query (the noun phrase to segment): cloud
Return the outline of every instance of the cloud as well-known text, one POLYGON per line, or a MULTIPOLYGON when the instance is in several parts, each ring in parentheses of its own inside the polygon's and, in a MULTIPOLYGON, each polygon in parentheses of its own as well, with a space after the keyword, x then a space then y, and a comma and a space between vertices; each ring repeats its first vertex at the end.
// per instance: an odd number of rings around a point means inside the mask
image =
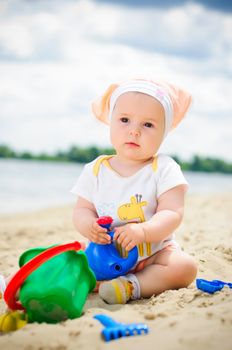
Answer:
POLYGON ((224 56, 226 52, 232 51, 232 16, 206 9, 201 5, 194 3, 187 3, 184 7, 156 8, 140 8, 126 7, 122 10, 120 6, 106 4, 102 5, 87 0, 72 2, 58 2, 51 12, 46 12, 42 9, 34 12, 34 2, 30 8, 30 12, 23 13, 11 12, 12 7, 7 8, 1 22, 0 29, 1 57, 32 60, 77 59, 85 49, 85 45, 117 43, 141 50, 147 50, 152 52, 192 57, 200 59, 212 56, 219 58, 224 56))
POLYGON ((232 49, 232 20, 230 16, 225 15, 212 11, 207 11, 201 6, 192 3, 184 7, 179 7, 167 9, 134 9, 132 14, 131 8, 127 8, 120 14, 120 9, 116 10, 116 16, 114 16, 114 24, 115 32, 111 28, 110 35, 107 31, 107 26, 101 26, 93 33, 93 37, 99 40, 114 41, 144 50, 148 50, 152 52, 158 52, 166 54, 173 54, 179 56, 185 56, 197 59, 205 59, 211 56, 217 56, 217 58, 224 56, 228 48, 232 49))
POLYGON ((194 2, 179 6, 164 9, 160 7, 128 7, 107 3, 98 3, 94 1, 66 1, 46 2, 40 0, 35 3, 24 1, 7 1, 1 12, 0 33, 0 123, 0 143, 4 142, 18 149, 26 149, 37 151, 47 150, 52 151, 68 147, 73 144, 86 145, 90 144, 109 145, 107 128, 94 121, 90 111, 90 102, 100 94, 112 82, 136 76, 153 77, 171 81, 184 87, 192 93, 194 102, 185 122, 166 139, 164 150, 187 157, 195 153, 217 155, 231 159, 229 152, 232 109, 230 101, 231 91, 232 55, 232 19, 231 14, 209 10, 194 2), (192 135, 196 137, 190 142, 192 135))
POLYGON ((144 6, 142 7, 161 8, 166 9, 166 8, 183 6, 187 3, 191 2, 198 3, 209 9, 216 9, 220 11, 225 12, 232 11, 232 5, 230 1, 224 0, 196 0, 192 1, 186 0, 164 0, 166 1, 160 0, 96 0, 97 2, 102 3, 114 3, 126 6, 130 6, 134 7, 137 6, 139 7, 144 6))

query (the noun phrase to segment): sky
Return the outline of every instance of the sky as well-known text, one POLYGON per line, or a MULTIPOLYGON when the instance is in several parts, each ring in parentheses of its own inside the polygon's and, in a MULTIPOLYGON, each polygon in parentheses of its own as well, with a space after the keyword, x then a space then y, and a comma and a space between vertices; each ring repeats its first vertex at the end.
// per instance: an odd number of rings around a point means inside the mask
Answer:
POLYGON ((108 127, 95 120, 91 112, 91 101, 100 96, 111 83, 137 77, 165 80, 183 87, 191 93, 193 100, 191 107, 184 120, 179 127, 170 133, 159 150, 164 153, 177 155, 183 159, 189 159, 195 154, 232 161, 232 3, 228 1, 145 0, 141 1, 80 0, 0 0, 0 144, 6 144, 18 151, 27 150, 36 153, 45 151, 50 153, 60 150, 67 150, 70 146, 75 145, 83 147, 93 145, 110 147, 108 127))

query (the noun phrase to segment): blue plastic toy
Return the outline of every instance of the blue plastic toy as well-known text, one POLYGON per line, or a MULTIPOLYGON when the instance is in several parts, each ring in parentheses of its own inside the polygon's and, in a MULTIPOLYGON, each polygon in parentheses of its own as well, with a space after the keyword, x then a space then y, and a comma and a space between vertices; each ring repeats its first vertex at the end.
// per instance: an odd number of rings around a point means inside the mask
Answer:
POLYGON ((137 335, 146 334, 150 331, 149 330, 147 325, 142 323, 136 323, 126 324, 117 322, 110 317, 104 314, 98 314, 93 317, 102 323, 101 324, 105 326, 105 327, 102 331, 102 335, 106 342, 107 341, 117 339, 121 337, 132 336, 137 335))
POLYGON ((136 246, 128 253, 128 257, 125 258, 121 257, 113 242, 114 231, 109 229, 113 220, 110 216, 105 216, 98 219, 98 224, 107 229, 111 237, 111 244, 98 244, 91 242, 86 249, 85 252, 87 256, 90 268, 94 271, 97 281, 113 279, 126 274, 135 264, 138 258, 138 250, 136 246))
POLYGON ((203 279, 196 279, 196 284, 197 288, 205 292, 207 292, 211 294, 215 293, 215 292, 219 291, 226 285, 230 288, 232 288, 232 283, 226 282, 224 282, 220 280, 214 280, 210 281, 203 279))

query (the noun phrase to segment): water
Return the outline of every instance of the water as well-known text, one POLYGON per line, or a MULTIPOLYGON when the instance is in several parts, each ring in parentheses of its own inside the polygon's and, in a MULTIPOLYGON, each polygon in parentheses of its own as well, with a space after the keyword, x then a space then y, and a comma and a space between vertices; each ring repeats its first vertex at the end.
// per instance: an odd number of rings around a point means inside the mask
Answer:
MULTIPOLYGON (((28 211, 32 211, 37 209, 74 203, 75 197, 69 191, 75 183, 84 165, 73 163, 61 163, 34 161, 14 160, 6 160, 0 159, 0 213, 8 213, 28 211)), ((232 192, 232 175, 216 174, 189 172, 185 172, 186 178, 190 185, 189 193, 207 193, 232 192)))
POLYGON ((48 162, 19 160, 0 160, 0 213, 7 213, 27 211, 48 207, 62 205, 70 203, 74 203, 75 199, 70 191, 81 171, 83 166, 79 164, 72 164, 48 162))

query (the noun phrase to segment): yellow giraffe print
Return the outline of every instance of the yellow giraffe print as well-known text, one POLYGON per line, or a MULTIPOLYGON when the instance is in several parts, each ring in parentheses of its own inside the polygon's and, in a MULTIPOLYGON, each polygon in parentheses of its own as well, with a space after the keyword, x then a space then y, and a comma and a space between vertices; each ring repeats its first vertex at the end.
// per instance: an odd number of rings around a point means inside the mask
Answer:
POLYGON ((141 202, 141 195, 131 196, 131 201, 132 202, 121 205, 118 209, 118 216, 121 220, 128 221, 135 220, 133 221, 139 220, 140 222, 144 222, 145 220, 144 214, 142 208, 140 208, 147 205, 147 202, 145 201, 141 202), (137 201, 140 200, 140 202, 137 201))
MULTIPOLYGON (((129 203, 124 204, 119 207, 117 213, 120 220, 131 222, 143 222, 146 220, 145 219, 142 207, 147 205, 147 201, 145 201, 141 202, 142 196, 142 195, 137 194, 129 199, 132 201, 129 203)), ((117 244, 117 248, 121 256, 127 257, 127 252, 122 247, 117 244)), ((138 250, 139 256, 143 256, 144 254, 144 244, 142 243, 137 246, 138 250)), ((147 255, 151 255, 151 245, 150 243, 146 243, 146 251, 147 255)))

